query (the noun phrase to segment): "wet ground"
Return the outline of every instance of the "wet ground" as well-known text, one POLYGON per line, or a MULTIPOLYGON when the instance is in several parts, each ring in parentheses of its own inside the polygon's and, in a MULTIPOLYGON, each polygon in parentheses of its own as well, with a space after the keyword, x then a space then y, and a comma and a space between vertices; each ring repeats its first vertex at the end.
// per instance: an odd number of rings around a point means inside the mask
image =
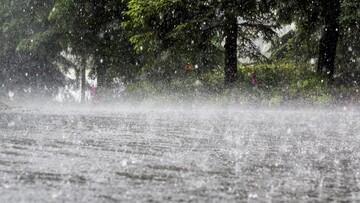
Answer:
POLYGON ((100 112, 82 111, 37 111, 3 110, 0 114, 0 202, 117 202, 121 201, 136 202, 237 202, 241 201, 256 202, 295 202, 360 201, 360 111, 340 109, 267 110, 242 110, 238 109, 216 110, 190 110, 182 111, 164 110, 100 112))

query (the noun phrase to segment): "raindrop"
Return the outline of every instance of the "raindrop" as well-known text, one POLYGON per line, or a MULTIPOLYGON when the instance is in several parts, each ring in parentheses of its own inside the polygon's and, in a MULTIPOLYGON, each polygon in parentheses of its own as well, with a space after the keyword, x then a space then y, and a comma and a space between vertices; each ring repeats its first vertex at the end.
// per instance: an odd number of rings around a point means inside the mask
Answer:
POLYGON ((121 165, 122 167, 126 167, 128 164, 128 160, 124 159, 123 161, 122 159, 121 165))
POLYGON ((14 127, 15 126, 15 122, 13 121, 12 121, 8 123, 8 127, 14 127))
POLYGON ((287 129, 287 134, 291 134, 292 133, 292 129, 290 128, 287 129))
POLYGON ((14 100, 13 99, 15 95, 15 93, 11 91, 9 91, 8 94, 10 100, 14 100))
POLYGON ((201 86, 202 84, 203 83, 199 80, 196 80, 194 85, 197 86, 201 86))
POLYGON ((314 65, 315 63, 315 59, 313 57, 310 61, 310 64, 314 65))

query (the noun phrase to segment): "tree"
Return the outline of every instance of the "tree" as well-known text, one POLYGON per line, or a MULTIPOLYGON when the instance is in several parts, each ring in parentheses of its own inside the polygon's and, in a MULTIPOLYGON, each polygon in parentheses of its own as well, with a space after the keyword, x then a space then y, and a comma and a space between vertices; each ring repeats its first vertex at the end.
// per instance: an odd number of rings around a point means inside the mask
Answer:
POLYGON ((343 0, 341 4, 340 27, 340 33, 337 52, 337 61, 339 72, 338 77, 340 77, 341 82, 345 84, 358 85, 360 81, 360 1, 343 0))
POLYGON ((339 38, 340 26, 339 28, 340 8, 340 0, 325 0, 321 1, 323 9, 320 16, 323 18, 323 22, 324 26, 321 37, 319 43, 319 53, 317 71, 320 74, 327 74, 330 80, 332 80, 335 72, 335 64, 336 52, 339 38))
POLYGON ((64 36, 61 40, 63 45, 63 50, 71 49, 72 53, 79 56, 93 59, 93 69, 98 81, 98 87, 99 93, 108 86, 109 80, 112 76, 108 74, 113 69, 117 69, 117 72, 123 73, 123 80, 132 80, 133 74, 125 74, 130 70, 136 72, 136 65, 138 61, 137 56, 133 50, 132 46, 128 40, 128 33, 120 25, 124 18, 122 14, 127 5, 127 1, 107 1, 103 0, 99 1, 91 0, 80 1, 64 0, 59 0, 55 5, 49 18, 57 27, 57 32, 64 36))
MULTIPOLYGON (((260 52, 254 44, 253 40, 261 36, 268 40, 275 34, 272 29, 274 26, 270 8, 265 1, 247 0, 229 1, 199 1, 181 0, 177 1, 139 0, 131 0, 129 3, 129 10, 127 13, 130 19, 124 26, 130 26, 135 32, 131 39, 135 46, 139 50, 150 52, 160 52, 166 50, 171 50, 175 47, 179 50, 191 50, 200 51, 197 48, 201 42, 201 47, 208 47, 215 46, 224 48, 224 70, 225 76, 224 80, 226 85, 231 86, 236 81, 237 75, 237 65, 239 57, 250 57, 252 58, 261 56, 260 52)), ((209 55, 204 57, 213 58, 209 55)))
POLYGON ((274 55, 287 52, 292 57, 300 57, 303 61, 307 61, 317 54, 317 72, 321 75, 325 75, 331 81, 335 78, 336 66, 341 67, 347 67, 352 58, 348 50, 350 46, 352 55, 357 51, 353 51, 352 47, 356 47, 357 35, 359 31, 359 15, 358 11, 360 7, 360 3, 349 0, 343 0, 299 1, 289 0, 287 1, 278 1, 276 6, 279 22, 285 24, 295 23, 296 27, 295 31, 291 32, 287 35, 283 36, 283 40, 275 48, 274 55))
POLYGON ((39 32, 52 29, 47 20, 47 16, 51 9, 53 4, 52 0, 43 1, 17 0, 1 0, 0 15, 0 65, 2 68, 0 75, 3 81, 2 86, 13 89, 16 85, 22 92, 34 91, 34 89, 51 89, 62 84, 64 78, 57 67, 53 63, 58 57, 57 52, 58 48, 57 44, 53 42, 51 31, 39 35, 39 32))

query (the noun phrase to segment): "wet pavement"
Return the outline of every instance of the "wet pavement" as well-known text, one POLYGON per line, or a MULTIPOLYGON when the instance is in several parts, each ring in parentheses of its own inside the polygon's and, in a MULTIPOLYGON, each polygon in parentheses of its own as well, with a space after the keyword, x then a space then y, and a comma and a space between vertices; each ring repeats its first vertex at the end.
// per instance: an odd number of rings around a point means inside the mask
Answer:
POLYGON ((192 110, 174 111, 170 110, 162 111, 95 111, 30 111, 8 110, 0 112, 0 202, 176 202, 297 202, 360 201, 360 110, 345 110, 341 109, 336 110, 332 109, 264 110, 236 110, 232 109, 200 111, 192 110))

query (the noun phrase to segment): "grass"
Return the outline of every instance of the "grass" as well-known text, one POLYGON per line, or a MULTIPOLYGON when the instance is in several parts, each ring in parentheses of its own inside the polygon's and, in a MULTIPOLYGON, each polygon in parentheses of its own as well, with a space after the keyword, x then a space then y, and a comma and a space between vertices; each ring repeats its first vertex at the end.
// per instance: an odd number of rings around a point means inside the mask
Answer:
POLYGON ((161 81, 142 80, 131 84, 126 89, 125 94, 139 100, 151 98, 174 101, 202 99, 206 101, 232 103, 254 103, 266 105, 280 105, 286 103, 298 102, 312 104, 322 104, 345 103, 349 102, 358 104, 360 96, 358 86, 334 85, 330 85, 325 79, 318 76, 310 65, 296 64, 289 62, 280 62, 282 63, 264 64, 257 64, 244 66, 240 66, 238 70, 238 80, 231 89, 224 87, 224 74, 222 69, 216 69, 201 75, 194 73, 185 74, 180 77, 171 80, 165 83, 161 81), (256 75, 257 85, 252 84, 253 75, 256 75))

